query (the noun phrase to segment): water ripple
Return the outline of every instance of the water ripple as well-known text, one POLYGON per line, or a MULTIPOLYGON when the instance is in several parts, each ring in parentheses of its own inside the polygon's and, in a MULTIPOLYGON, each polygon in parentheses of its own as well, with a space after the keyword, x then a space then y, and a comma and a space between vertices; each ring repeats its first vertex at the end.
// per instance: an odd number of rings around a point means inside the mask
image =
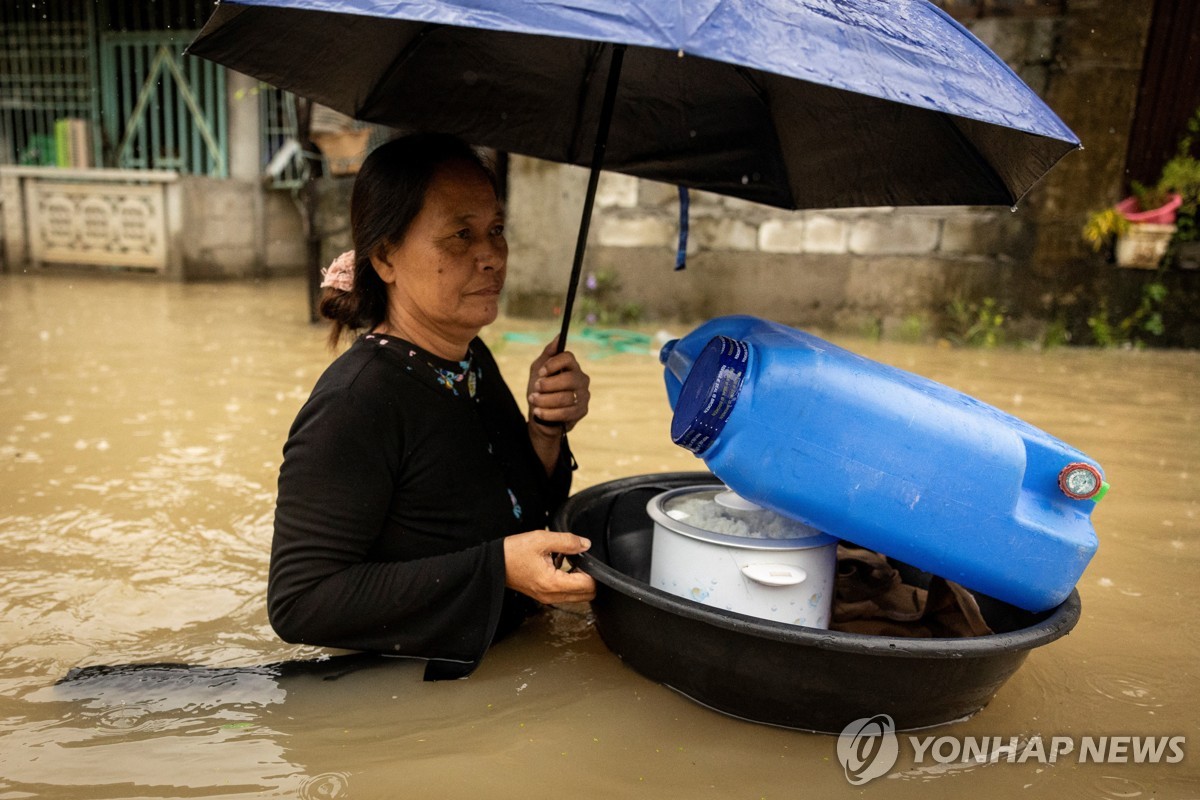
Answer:
POLYGON ((1145 796, 1148 791, 1148 787, 1131 778, 1108 775, 1098 779, 1092 784, 1096 793, 1092 796, 1098 800, 1126 800, 1145 796))
POLYGON ((1162 708, 1165 704, 1158 699, 1151 687, 1148 679, 1131 671, 1122 672, 1091 672, 1085 675, 1086 684, 1095 691, 1106 698, 1134 706, 1146 708, 1162 708))
POLYGON ((300 795, 303 800, 333 800, 349 796, 349 774, 344 772, 328 772, 307 778, 300 787, 300 795))

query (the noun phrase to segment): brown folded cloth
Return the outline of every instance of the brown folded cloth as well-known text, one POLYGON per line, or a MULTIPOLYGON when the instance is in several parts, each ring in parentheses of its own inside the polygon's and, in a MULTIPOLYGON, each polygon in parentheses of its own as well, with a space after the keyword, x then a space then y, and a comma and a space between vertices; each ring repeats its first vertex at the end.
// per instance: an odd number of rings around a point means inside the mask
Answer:
POLYGON ((932 578, 927 589, 903 583, 899 572, 889 564, 885 556, 863 548, 839 544, 836 582, 830 629, 836 631, 900 637, 939 638, 968 637, 989 634, 993 632, 984 620, 974 596, 958 584, 936 576, 932 578))

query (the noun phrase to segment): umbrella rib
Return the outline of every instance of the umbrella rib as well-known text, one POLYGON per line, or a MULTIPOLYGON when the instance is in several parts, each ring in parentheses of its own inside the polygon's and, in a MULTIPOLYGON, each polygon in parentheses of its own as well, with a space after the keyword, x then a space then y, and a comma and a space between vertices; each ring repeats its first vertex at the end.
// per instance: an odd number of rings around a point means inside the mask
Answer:
MULTIPOLYGON (((770 96, 767 88, 755 80, 751 70, 742 66, 735 66, 735 72, 751 89, 759 101, 765 113, 770 117, 770 96)), ((790 181, 786 180, 782 183, 787 188, 787 196, 788 207, 797 208, 796 196, 790 181)), ((772 126, 771 131, 776 153, 781 153, 782 149, 777 130, 772 126)))
POLYGON ((995 185, 1003 194, 1007 196, 1009 205, 1013 207, 1024 193, 1018 196, 986 158, 981 155, 979 149, 972 144, 970 139, 961 129, 956 121, 957 117, 945 113, 940 117, 944 125, 948 126, 955 138, 969 155, 980 171, 992 177, 995 185))
MULTIPOLYGON (((423 44, 428 35, 442 26, 435 23, 425 23, 412 38, 396 55, 389 63, 386 69, 380 73, 380 77, 375 84, 375 88, 386 84, 389 78, 403 68, 405 64, 423 44)), ((355 111, 354 117, 358 117, 363 108, 359 107, 355 111)))
POLYGON ((589 88, 594 79, 601 56, 604 51, 604 43, 593 46, 578 92, 572 132, 569 141, 567 156, 567 163, 576 164, 581 150, 580 139, 589 88))

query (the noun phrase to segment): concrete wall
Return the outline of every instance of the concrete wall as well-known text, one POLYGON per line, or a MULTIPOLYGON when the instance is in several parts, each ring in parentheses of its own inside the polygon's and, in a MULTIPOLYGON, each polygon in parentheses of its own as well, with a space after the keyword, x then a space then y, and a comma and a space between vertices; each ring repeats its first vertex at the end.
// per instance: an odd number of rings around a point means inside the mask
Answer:
POLYGON ((173 245, 181 255, 181 278, 205 280, 257 276, 263 274, 264 266, 259 250, 259 225, 255 197, 257 187, 252 182, 189 176, 181 179, 183 223, 175 233, 173 245))
POLYGON ((268 276, 302 274, 306 265, 307 252, 303 227, 296 199, 289 191, 266 191, 264 195, 264 220, 262 225, 263 237, 262 245, 265 270, 268 276))
POLYGON ((256 181, 188 177, 182 179, 184 220, 176 239, 182 262, 179 277, 185 280, 206 280, 274 277, 302 273, 305 265, 305 244, 299 213, 289 193, 267 191, 256 181))
MULTIPOLYGON (((687 269, 674 271, 679 225, 678 194, 675 187, 606 172, 599 185, 585 269, 589 272, 612 275, 620 287, 620 300, 639 304, 648 318, 689 320, 744 310, 796 324, 845 327, 897 323, 906 316, 923 314, 957 296, 991 288, 1003 281, 1015 258, 1029 249, 1028 219, 1007 209, 889 208, 788 212, 703 192, 691 193, 687 269)), ((510 167, 509 234, 511 246, 508 311, 517 314, 551 314, 564 298, 587 172, 514 156, 510 167)))
POLYGON ((288 191, 270 191, 262 182, 261 134, 257 94, 258 80, 230 71, 227 84, 227 99, 229 111, 229 178, 221 180, 201 177, 185 177, 182 181, 184 223, 176 235, 176 244, 181 253, 182 271, 178 277, 201 280, 258 277, 302 273, 305 263, 306 251, 301 220, 297 205, 288 191))
MULTIPOLYGON (((289 194, 264 190, 257 180, 245 181, 155 173, 157 180, 149 185, 161 186, 166 243, 166 263, 158 272, 166 279, 183 280, 235 279, 301 273, 305 262, 305 248, 299 214, 289 194)), ((70 177, 89 186, 102 188, 109 196, 127 186, 146 187, 145 173, 129 170, 79 170, 67 175, 55 169, 34 170, 43 174, 24 174, 30 170, 7 168, 0 171, 0 191, 3 233, 0 237, 0 271, 14 272, 44 266, 33 262, 28 209, 24 207, 23 179, 65 181, 70 177)), ((111 270, 130 266, 119 251, 99 253, 81 253, 77 261, 66 254, 45 263, 111 270)))
POLYGON ((1017 289, 1017 303, 1039 315, 1074 320, 1074 327, 1096 307, 1099 297, 1107 297, 1109 305, 1117 308, 1135 301, 1148 275, 1139 271, 1118 269, 1089 250, 1079 234, 1088 213, 1120 200, 1125 179, 1123 168, 1137 102, 1137 90, 1153 3, 1110 0, 1071 0, 1068 15, 1058 24, 1055 61, 1043 96, 1082 140, 1086 149, 1063 160, 1031 194, 1030 204, 1037 217, 1032 256, 1017 289))
POLYGON ((0 173, 0 272, 15 271, 15 261, 23 258, 24 245, 23 212, 19 201, 20 181, 16 177, 0 173))

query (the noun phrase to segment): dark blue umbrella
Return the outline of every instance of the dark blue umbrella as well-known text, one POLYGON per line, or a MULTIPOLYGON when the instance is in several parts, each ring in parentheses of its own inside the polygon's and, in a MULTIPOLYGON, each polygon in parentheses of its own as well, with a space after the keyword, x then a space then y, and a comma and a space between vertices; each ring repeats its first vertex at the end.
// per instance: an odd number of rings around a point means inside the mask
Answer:
POLYGON ((789 209, 886 205, 1013 204, 1066 153, 1080 145, 1073 133, 1002 61, 940 9, 922 0, 278 0, 222 2, 189 51, 366 121, 402 128, 452 132, 477 145, 592 168, 563 322, 564 345, 600 168, 789 209))

